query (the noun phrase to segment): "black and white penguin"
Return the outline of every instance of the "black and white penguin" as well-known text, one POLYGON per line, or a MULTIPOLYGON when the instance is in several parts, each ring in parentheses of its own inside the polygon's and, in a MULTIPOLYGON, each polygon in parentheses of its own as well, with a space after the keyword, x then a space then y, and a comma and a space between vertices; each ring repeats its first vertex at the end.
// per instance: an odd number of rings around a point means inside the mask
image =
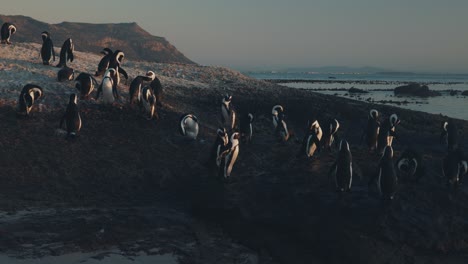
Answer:
POLYGON ((163 88, 161 83, 159 79, 155 76, 152 82, 150 84, 151 89, 152 87, 153 92, 157 99, 157 104, 158 106, 162 106, 163 95, 163 88))
POLYGON ((116 73, 113 77, 114 81, 114 86, 116 86, 117 87, 120 83, 120 74, 123 74, 127 81, 128 79, 128 75, 127 73, 121 66, 123 62, 125 55, 121 50, 116 50, 110 58, 109 67, 115 69, 116 73))
POLYGON ((229 149, 228 147, 229 141, 229 139, 228 134, 225 128, 218 128, 217 133, 217 137, 214 145, 211 151, 211 160, 215 163, 217 167, 220 167, 224 157, 229 149))
POLYGON ((197 137, 199 132, 199 125, 198 120, 196 116, 192 114, 185 114, 180 118, 179 127, 179 132, 180 132, 182 136, 189 138, 195 141, 197 137))
POLYGON ((74 78, 74 70, 71 68, 67 66, 64 67, 58 71, 57 78, 58 81, 61 82, 68 81, 72 81, 74 78))
POLYGON ((241 114, 240 123, 240 131, 241 139, 244 139, 246 143, 247 142, 251 142, 253 134, 253 126, 252 124, 254 120, 254 117, 252 113, 247 113, 247 112, 242 115, 241 114))
POLYGON ((392 146, 393 139, 396 137, 396 127, 400 122, 397 115, 396 114, 392 114, 389 118, 384 121, 380 129, 379 135, 378 136, 377 149, 379 153, 383 153, 383 151, 386 146, 392 146))
POLYGON ((282 106, 280 105, 275 105, 272 109, 272 119, 273 125, 275 129, 277 128, 278 124, 280 124, 279 120, 280 116, 284 116, 284 110, 282 106))
POLYGON ((99 87, 98 88, 97 93, 95 98, 96 100, 98 99, 100 94, 102 93, 103 95, 103 101, 106 103, 112 103, 117 99, 119 98, 118 92, 116 86, 114 85, 114 81, 113 76, 118 73, 116 73, 115 69, 111 68, 109 68, 104 75, 104 76, 99 87))
POLYGON ((45 31, 41 33, 41 35, 43 42, 41 49, 41 55, 43 63, 43 65, 50 65, 51 58, 53 57, 53 61, 55 61, 55 53, 53 43, 50 37, 50 34, 46 31, 45 31))
POLYGON ((377 179, 377 186, 380 193, 383 199, 388 200, 393 200, 395 194, 397 189, 398 181, 396 172, 394 167, 393 158, 393 149, 391 146, 387 146, 384 148, 384 152, 378 164, 377 171, 374 175, 369 182, 369 187, 377 179))
POLYGON ((155 120, 160 119, 156 110, 156 98, 153 93, 150 87, 147 86, 142 89, 141 98, 141 108, 144 113, 145 117, 146 115, 147 120, 151 120, 154 116, 155 120))
POLYGON ((452 120, 451 120, 447 122, 443 122, 442 127, 442 132, 440 138, 441 143, 445 138, 446 145, 447 143, 448 150, 453 150, 457 148, 458 144, 458 130, 456 125, 454 121, 452 120))
POLYGON ((461 149, 457 148, 458 149, 449 150, 448 155, 444 158, 443 163, 443 174, 447 181, 447 185, 450 187, 458 187, 462 182, 464 177, 468 171, 468 162, 463 153, 461 149))
MULTIPOLYGON (((362 136, 365 137, 367 146, 368 146, 369 151, 372 151, 377 149, 377 143, 378 137, 380 130, 379 113, 376 109, 371 109, 369 113, 368 118, 367 125, 362 136)), ((362 139, 361 137, 361 141, 362 143, 362 139)))
POLYGON ((104 74, 109 67, 110 62, 112 55, 113 57, 113 52, 112 50, 108 48, 104 48, 100 53, 104 54, 104 56, 100 61, 98 65, 98 70, 96 71, 95 76, 100 76, 104 74))
POLYGON ((60 122, 60 126, 58 127, 62 128, 63 124, 64 121, 66 125, 67 134, 67 138, 72 138, 76 137, 78 132, 80 131, 82 124, 81 117, 78 109, 77 100, 78 99, 76 94, 71 94, 73 95, 70 95, 69 103, 66 109, 65 113, 60 122))
POLYGON ((58 65, 55 67, 63 67, 67 66, 67 63, 68 61, 73 62, 74 58, 74 53, 73 55, 74 50, 74 46, 71 38, 68 38, 63 44, 61 48, 60 55, 60 59, 58 65))
POLYGON ((281 105, 275 105, 272 109, 272 117, 273 125, 275 129, 275 135, 279 136, 280 140, 284 142, 288 141, 290 136, 289 130, 286 123, 283 108, 281 105))
POLYGON ((326 148, 330 150, 335 140, 336 134, 340 126, 339 122, 335 119, 332 119, 328 121, 328 123, 324 126, 323 131, 323 137, 322 141, 323 143, 322 145, 326 148))
POLYGON ((323 134, 322 130, 318 121, 316 120, 310 121, 309 119, 308 124, 308 130, 303 140, 303 142, 302 147, 305 152, 305 153, 308 158, 312 157, 315 153, 315 152, 320 150, 321 142, 323 134))
POLYGON ((15 25, 7 22, 6 22, 2 25, 1 30, 1 43, 4 44, 11 44, 10 39, 12 35, 16 33, 16 29, 17 30, 15 25))
POLYGON ((424 167, 422 163, 422 158, 420 154, 416 151, 412 149, 406 149, 401 155, 399 159, 398 159, 396 163, 399 176, 398 178, 402 180, 400 181, 417 182, 424 174, 424 167))
POLYGON ((236 112, 235 112, 231 103, 232 101, 232 97, 231 95, 227 95, 223 97, 221 107, 221 118, 222 124, 226 127, 231 130, 235 128, 236 122, 236 112))
MULTIPOLYGON (((130 103, 131 105, 136 104, 140 104, 141 96, 141 91, 143 82, 146 81, 148 82, 154 80, 155 76, 154 72, 150 71, 148 71, 145 76, 141 76, 141 75, 134 78, 129 87, 129 97, 130 103)), ((154 95, 154 90, 153 93, 154 95)))
POLYGON ((335 162, 332 166, 330 170, 329 174, 332 178, 335 184, 336 190, 340 192, 350 191, 352 183, 353 178, 352 157, 350 150, 349 143, 345 140, 341 140, 340 143, 339 150, 337 158, 335 162))
POLYGON ((18 113, 20 114, 24 114, 29 117, 29 114, 35 101, 42 97, 43 95, 43 90, 40 86, 33 84, 27 84, 22 88, 18 101, 18 113))
POLYGON ((80 73, 75 79, 75 87, 80 93, 80 98, 83 99, 87 99, 91 93, 94 89, 94 87, 96 87, 99 85, 97 81, 91 74, 85 73, 80 73))
POLYGON ((228 152, 225 156, 224 165, 224 178, 229 178, 231 174, 234 165, 237 160, 239 152, 239 141, 240 135, 238 132, 234 132, 230 137, 230 141, 228 145, 228 152))

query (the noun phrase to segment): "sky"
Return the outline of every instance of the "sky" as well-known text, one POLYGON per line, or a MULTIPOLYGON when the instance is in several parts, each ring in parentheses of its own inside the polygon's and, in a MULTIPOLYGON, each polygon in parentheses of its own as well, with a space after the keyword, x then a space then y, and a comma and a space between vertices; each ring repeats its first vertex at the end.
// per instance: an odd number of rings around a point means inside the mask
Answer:
POLYGON ((111 1, 87 0, 74 1, 60 0, 43 0, 39 1, 13 0, 2 6, 0 13, 7 15, 26 15, 48 23, 73 22, 105 23, 136 22, 151 34, 164 37, 189 58, 200 64, 225 66, 238 69, 337 66, 360 67, 369 66, 398 71, 468 73, 468 0, 352 0, 168 0, 115 0, 111 1))

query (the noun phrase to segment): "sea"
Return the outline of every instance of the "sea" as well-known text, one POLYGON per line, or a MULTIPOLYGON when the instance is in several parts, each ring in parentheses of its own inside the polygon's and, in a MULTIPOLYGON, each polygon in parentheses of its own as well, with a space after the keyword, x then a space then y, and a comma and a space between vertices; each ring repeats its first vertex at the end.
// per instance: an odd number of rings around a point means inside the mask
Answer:
POLYGON ((294 72, 268 71, 258 72, 251 71, 243 73, 249 76, 257 79, 268 80, 273 80, 279 84, 284 86, 301 89, 309 89, 319 93, 328 94, 352 99, 362 101, 395 106, 408 109, 421 111, 434 114, 439 114, 453 118, 468 120, 468 96, 463 96, 462 93, 468 90, 468 74, 405 73, 401 72, 358 73, 344 73, 294 72), (441 96, 430 97, 426 98, 407 96, 395 96, 393 91, 395 87, 406 85, 414 82, 428 86, 430 90, 439 91, 441 96), (348 90, 353 87, 369 92, 364 94, 357 94, 349 93, 348 90))

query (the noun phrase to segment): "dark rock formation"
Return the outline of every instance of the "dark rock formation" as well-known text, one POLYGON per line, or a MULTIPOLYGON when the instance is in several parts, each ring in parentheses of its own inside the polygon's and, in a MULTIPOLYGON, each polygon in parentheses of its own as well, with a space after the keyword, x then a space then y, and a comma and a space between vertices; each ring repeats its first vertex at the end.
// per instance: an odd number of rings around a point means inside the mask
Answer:
POLYGON ((463 96, 468 96, 468 91, 464 91, 460 94, 463 96))
POLYGON ((359 93, 363 94, 364 93, 368 93, 368 92, 358 88, 352 87, 347 91, 350 93, 359 93))
POLYGON ((394 94, 400 96, 410 96, 427 97, 438 96, 442 95, 439 92, 435 91, 431 91, 427 85, 421 85, 417 83, 410 83, 410 84, 402 86, 396 87, 394 90, 394 94))
POLYGON ((29 42, 42 43, 41 32, 46 31, 51 32, 51 37, 56 45, 63 43, 66 39, 71 37, 74 41, 75 47, 78 51, 83 51, 97 53, 106 47, 113 49, 119 49, 125 51, 126 59, 168 63, 177 63, 192 64, 194 63, 180 52, 164 38, 152 35, 135 23, 99 24, 81 23, 63 22, 59 24, 49 24, 24 16, 8 16, 0 15, 0 24, 7 22, 13 23, 17 26, 18 31, 15 35, 14 41, 21 42, 29 42))

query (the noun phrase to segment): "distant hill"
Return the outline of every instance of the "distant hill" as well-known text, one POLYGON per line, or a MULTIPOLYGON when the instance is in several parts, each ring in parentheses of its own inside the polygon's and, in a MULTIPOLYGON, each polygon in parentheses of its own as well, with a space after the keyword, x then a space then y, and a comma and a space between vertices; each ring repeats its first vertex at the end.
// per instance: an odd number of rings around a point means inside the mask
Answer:
POLYGON ((26 16, 10 16, 0 15, 0 23, 9 22, 17 25, 17 32, 12 39, 13 42, 31 42, 42 43, 41 32, 47 30, 50 34, 55 46, 59 48, 67 38, 71 37, 74 42, 76 50, 97 53, 106 47, 123 50, 127 59, 167 63, 176 63, 193 64, 193 62, 180 52, 164 38, 152 35, 135 23, 99 24, 81 23, 63 22, 59 24, 50 24, 42 22, 26 16))

